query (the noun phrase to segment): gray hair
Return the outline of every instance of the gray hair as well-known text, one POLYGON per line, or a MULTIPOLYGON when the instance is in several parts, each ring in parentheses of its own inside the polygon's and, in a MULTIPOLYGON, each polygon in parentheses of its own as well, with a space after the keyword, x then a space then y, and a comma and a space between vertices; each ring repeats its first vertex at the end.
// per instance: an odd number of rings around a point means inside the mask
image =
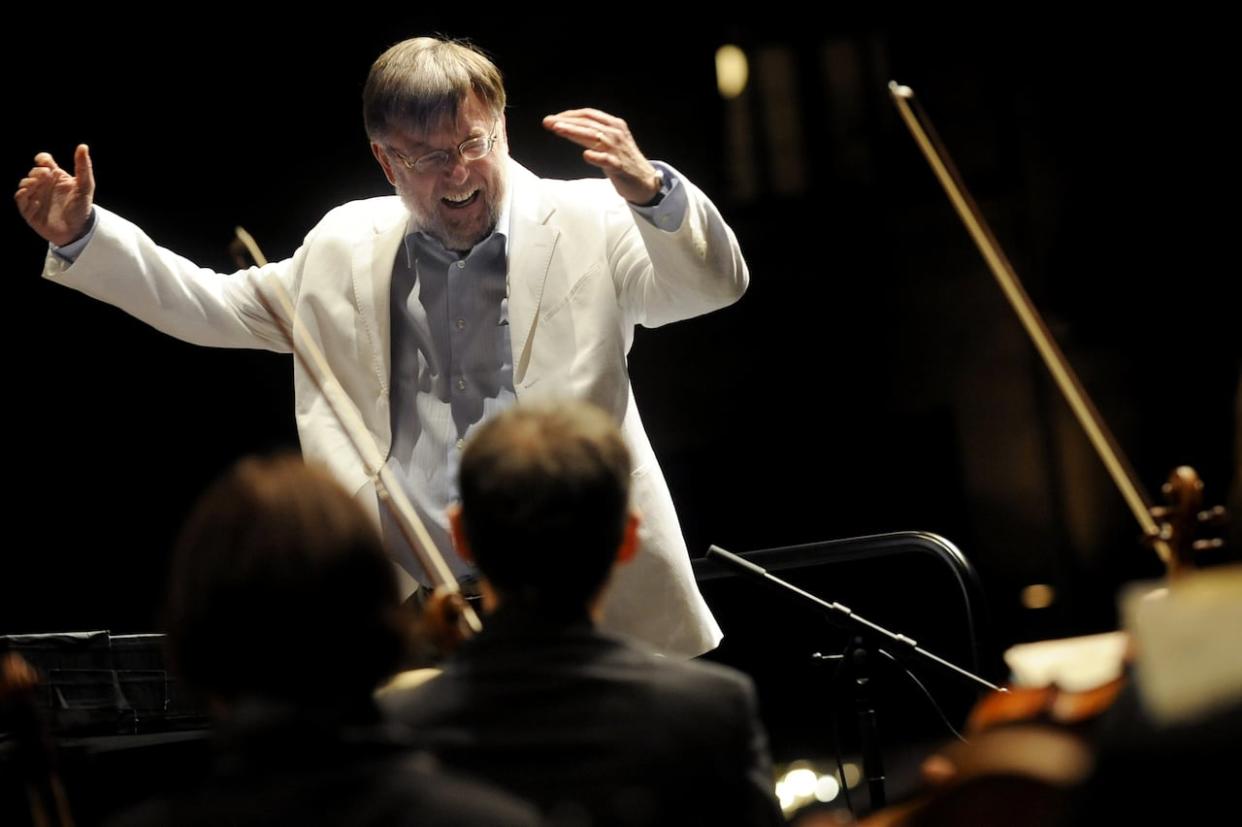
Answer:
POLYGON ((460 105, 472 91, 498 116, 504 111, 506 96, 500 71, 479 49, 466 41, 419 37, 403 41, 389 48, 372 65, 363 92, 363 112, 365 128, 370 139, 381 140, 395 128, 402 128, 425 134, 437 128, 445 119, 455 120, 460 105))

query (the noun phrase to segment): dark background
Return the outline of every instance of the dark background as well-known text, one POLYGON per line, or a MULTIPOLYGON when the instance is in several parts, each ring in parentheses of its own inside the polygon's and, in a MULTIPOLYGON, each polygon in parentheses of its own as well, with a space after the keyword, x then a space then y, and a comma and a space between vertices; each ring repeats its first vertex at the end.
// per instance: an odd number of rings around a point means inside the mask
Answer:
MULTIPOLYGON (((593 175, 571 146, 541 130, 542 115, 585 104, 625 117, 646 154, 673 163, 714 198, 737 233, 751 269, 752 289, 736 307, 662 330, 640 331, 631 358, 633 385, 695 556, 713 542, 736 551, 904 529, 939 532, 957 543, 981 573, 990 612, 990 645, 1111 628, 1117 584, 1161 571, 1122 503, 887 99, 892 78, 913 86, 1037 304, 1150 492, 1181 462, 1197 466, 1215 503, 1237 488, 1238 286, 1236 243, 1235 37, 1221 18, 1063 20, 1030 12, 969 37, 947 24, 860 16, 815 26, 770 9, 684 25, 582 9, 567 18, 415 13, 382 4, 355 21, 292 12, 278 22, 248 19, 255 8, 196 5, 143 14, 26 12, 5 22, 3 160, 13 189, 40 149, 67 163, 77 141, 91 144, 100 203, 135 221, 160 243, 214 269, 232 269, 225 248, 237 223, 252 231, 272 258, 289 255, 322 214, 342 201, 388 193, 361 129, 359 94, 370 61, 395 40, 431 31, 474 38, 506 74, 513 157, 550 178, 593 175), (727 103, 715 91, 713 53, 726 41, 748 50, 752 79, 744 97, 727 103), (1058 599, 1046 609, 1024 609, 1018 595, 1030 583, 1052 583, 1058 599)), ((102 628, 120 632, 154 630, 169 546, 196 493, 242 454, 296 446, 288 356, 198 349, 167 338, 114 310, 38 278, 45 248, 11 208, 0 224, 8 257, 8 530, 0 579, 0 633, 102 628)), ((911 574, 893 564, 870 580, 877 593, 911 574)))

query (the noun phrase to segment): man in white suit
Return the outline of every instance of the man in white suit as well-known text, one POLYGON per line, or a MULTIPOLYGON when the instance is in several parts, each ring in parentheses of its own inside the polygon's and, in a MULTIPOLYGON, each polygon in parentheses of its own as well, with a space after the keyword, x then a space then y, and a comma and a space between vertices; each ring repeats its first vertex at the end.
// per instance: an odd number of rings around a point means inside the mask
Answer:
MULTIPOLYGON (((441 549, 449 549, 445 509, 456 499, 455 472, 462 444, 474 426, 517 401, 539 397, 584 398, 608 411, 620 425, 635 459, 634 498, 645 525, 639 559, 617 580, 604 611, 603 629, 630 635, 669 655, 693 656, 716 646, 721 633, 697 590, 668 490, 634 404, 626 362, 635 324, 655 326, 732 304, 746 289, 748 275, 734 236, 707 197, 669 166, 646 160, 622 119, 588 108, 545 117, 543 126, 583 148, 583 159, 603 171, 607 179, 562 181, 542 180, 509 159, 501 76, 490 60, 466 44, 419 37, 393 46, 373 64, 364 92, 364 117, 373 153, 398 196, 347 203, 324 217, 290 259, 226 276, 204 270, 152 242, 140 229, 93 203, 94 178, 88 149, 78 146, 72 176, 42 152, 15 194, 23 218, 51 245, 43 275, 115 305, 177 338, 209 346, 288 348, 260 298, 277 281, 291 294, 299 322, 315 340, 441 549)), ((308 374, 295 362, 296 418, 304 454, 329 466, 347 488, 377 512, 370 476, 308 374)), ((394 531, 385 530, 387 543, 411 591, 422 570, 394 531)), ((456 574, 469 576, 468 563, 448 554, 456 574)))

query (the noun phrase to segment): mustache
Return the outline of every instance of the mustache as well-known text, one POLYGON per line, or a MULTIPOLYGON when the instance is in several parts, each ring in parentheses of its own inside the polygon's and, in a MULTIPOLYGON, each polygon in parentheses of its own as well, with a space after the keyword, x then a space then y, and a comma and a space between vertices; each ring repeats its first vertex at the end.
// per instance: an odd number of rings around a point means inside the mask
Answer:
POLYGON ((470 249, 490 236, 495 230, 499 219, 500 205, 503 199, 503 181, 500 191, 484 185, 479 186, 479 198, 483 198, 487 213, 486 225, 477 232, 466 236, 448 225, 443 214, 436 208, 440 201, 438 197, 425 203, 399 184, 394 186, 394 191, 411 215, 411 231, 424 234, 434 239, 447 249, 459 251, 470 249))

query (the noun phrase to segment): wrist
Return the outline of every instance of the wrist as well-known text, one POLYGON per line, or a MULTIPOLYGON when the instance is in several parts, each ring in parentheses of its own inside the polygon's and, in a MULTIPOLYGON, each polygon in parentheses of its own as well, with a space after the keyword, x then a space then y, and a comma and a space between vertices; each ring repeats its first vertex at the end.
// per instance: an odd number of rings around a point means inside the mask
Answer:
POLYGON ((647 199, 641 202, 634 202, 635 206, 644 207, 654 207, 660 204, 665 194, 664 187, 664 177, 662 172, 654 168, 650 180, 650 190, 653 194, 647 199))

